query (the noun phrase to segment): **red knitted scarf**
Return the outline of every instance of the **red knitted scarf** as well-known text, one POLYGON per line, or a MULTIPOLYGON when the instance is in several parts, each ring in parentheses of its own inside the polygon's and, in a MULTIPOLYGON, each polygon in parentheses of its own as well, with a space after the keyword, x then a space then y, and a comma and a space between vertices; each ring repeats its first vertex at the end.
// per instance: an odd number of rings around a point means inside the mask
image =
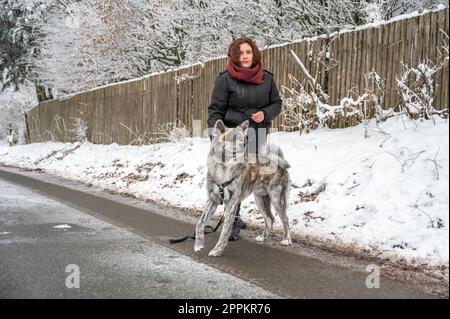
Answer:
POLYGON ((238 66, 232 62, 230 60, 227 65, 227 70, 233 78, 243 81, 255 84, 260 84, 264 81, 262 81, 264 75, 264 71, 261 63, 256 65, 251 68, 245 68, 238 66))

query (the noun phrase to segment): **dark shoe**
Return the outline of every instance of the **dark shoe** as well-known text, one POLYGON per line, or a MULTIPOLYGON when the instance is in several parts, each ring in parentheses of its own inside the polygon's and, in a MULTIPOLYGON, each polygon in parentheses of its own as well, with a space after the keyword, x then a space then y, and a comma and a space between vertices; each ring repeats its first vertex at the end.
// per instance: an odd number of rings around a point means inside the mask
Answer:
POLYGON ((241 219, 240 217, 236 217, 232 226, 232 230, 228 240, 230 241, 234 241, 238 239, 239 237, 240 229, 241 229, 243 224, 245 225, 241 219))

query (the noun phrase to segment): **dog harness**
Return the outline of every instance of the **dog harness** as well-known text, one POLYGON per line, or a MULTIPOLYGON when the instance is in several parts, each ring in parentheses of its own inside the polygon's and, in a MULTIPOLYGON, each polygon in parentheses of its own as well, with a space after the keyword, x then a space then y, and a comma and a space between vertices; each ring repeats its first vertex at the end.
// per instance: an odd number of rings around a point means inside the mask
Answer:
POLYGON ((224 193, 225 187, 229 186, 234 180, 237 177, 233 177, 232 179, 222 184, 217 184, 215 181, 214 184, 216 184, 219 188, 219 192, 220 198, 221 200, 220 205, 222 205, 224 201, 224 193))

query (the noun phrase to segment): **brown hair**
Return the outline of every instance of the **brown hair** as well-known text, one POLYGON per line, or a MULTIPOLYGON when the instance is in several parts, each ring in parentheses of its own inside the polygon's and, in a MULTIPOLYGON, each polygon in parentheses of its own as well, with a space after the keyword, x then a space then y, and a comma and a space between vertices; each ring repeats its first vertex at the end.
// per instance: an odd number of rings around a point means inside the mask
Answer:
POLYGON ((246 43, 250 45, 252 49, 253 55, 253 61, 252 66, 255 65, 259 64, 261 61, 261 55, 260 51, 256 45, 254 41, 249 38, 245 37, 241 37, 234 40, 230 45, 228 49, 228 56, 231 61, 232 62, 237 65, 239 65, 240 49, 240 45, 244 43, 246 43))

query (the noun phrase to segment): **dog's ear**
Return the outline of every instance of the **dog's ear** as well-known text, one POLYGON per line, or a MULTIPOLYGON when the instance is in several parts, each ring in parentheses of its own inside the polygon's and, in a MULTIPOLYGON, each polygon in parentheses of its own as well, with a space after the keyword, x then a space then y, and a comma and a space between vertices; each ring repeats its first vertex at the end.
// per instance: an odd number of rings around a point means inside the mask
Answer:
POLYGON ((241 129, 245 132, 248 129, 249 125, 249 120, 247 120, 245 121, 238 126, 241 129))
POLYGON ((216 121, 215 126, 216 127, 214 127, 216 131, 217 131, 221 134, 225 132, 226 128, 226 127, 222 120, 220 120, 220 119, 216 121))
POLYGON ((226 128, 222 120, 217 120, 213 128, 212 129, 210 128, 208 129, 210 133, 209 132, 211 141, 212 140, 218 136, 219 136, 225 132, 226 128))

